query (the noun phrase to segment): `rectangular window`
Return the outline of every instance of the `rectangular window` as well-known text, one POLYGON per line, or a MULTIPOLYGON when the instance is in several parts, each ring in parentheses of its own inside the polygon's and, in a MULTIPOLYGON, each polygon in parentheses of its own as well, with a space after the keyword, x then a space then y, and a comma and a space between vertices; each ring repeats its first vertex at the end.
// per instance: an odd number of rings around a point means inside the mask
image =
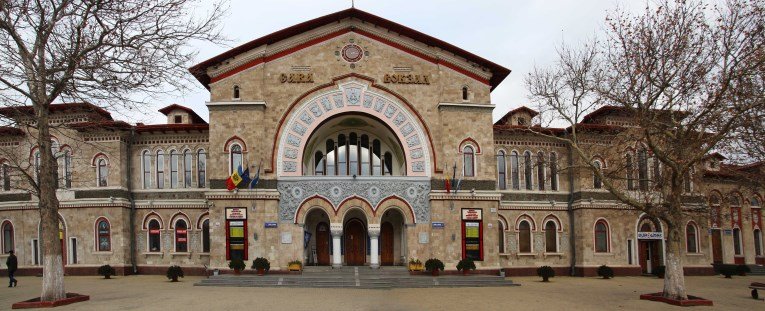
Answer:
POLYGON ((147 152, 146 151, 143 155, 143 183, 144 189, 149 189, 151 186, 151 155, 147 152))
POLYGON ((174 118, 174 123, 178 124, 182 123, 182 116, 180 115, 175 115, 174 118))
POLYGON ((206 155, 204 151, 200 151, 198 154, 198 162, 197 166, 198 172, 198 187, 201 188, 205 188, 206 186, 206 155))
POLYGON ((171 162, 170 160, 171 168, 171 173, 170 188, 175 188, 178 186, 179 170, 179 156, 176 152, 171 152, 171 162))
POLYGON ((629 239, 627 241, 628 252, 627 257, 628 255, 628 264, 631 265, 633 264, 633 240, 629 239))
POLYGON ((184 187, 188 188, 192 187, 192 158, 191 153, 187 151, 187 152, 184 153, 184 187))
POLYGON ((77 243, 77 238, 72 237, 71 240, 69 253, 70 251, 70 262, 73 264, 77 264, 78 262, 77 243))
POLYGON ((33 239, 32 241, 33 261, 34 265, 40 265, 40 257, 39 240, 37 239, 33 239))
POLYGON ((520 182, 519 161, 518 154, 514 152, 511 155, 511 169, 512 187, 515 191, 520 189, 520 182))
POLYGON ((504 153, 497 156, 498 183, 498 187, 500 190, 504 190, 507 188, 506 181, 506 166, 504 153))

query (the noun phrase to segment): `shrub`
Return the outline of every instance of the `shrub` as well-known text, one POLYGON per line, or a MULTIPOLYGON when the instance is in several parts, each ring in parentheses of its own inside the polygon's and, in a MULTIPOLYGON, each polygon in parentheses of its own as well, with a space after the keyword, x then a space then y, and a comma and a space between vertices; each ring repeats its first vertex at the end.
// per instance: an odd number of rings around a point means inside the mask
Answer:
POLYGON ((181 267, 176 265, 174 265, 169 267, 166 274, 167 278, 171 280, 173 282, 177 282, 179 277, 182 278, 185 276, 181 267))
POLYGON ((604 265, 602 265, 598 268, 597 272, 598 276, 602 277, 604 279, 609 279, 613 277, 614 277, 614 272, 612 268, 608 266, 604 265))
POLYGON ((550 278, 555 276, 555 273, 554 269, 549 266, 543 266, 537 269, 537 275, 543 278, 543 282, 548 282, 550 278))
POLYGON ((288 264, 288 265, 292 265, 294 264, 296 265, 300 265, 302 268, 302 262, 299 260, 292 260, 294 261, 290 261, 288 264))
POLYGON ((744 264, 740 265, 737 265, 736 268, 737 273, 741 276, 745 276, 746 274, 751 272, 750 268, 746 265, 742 265, 744 264))
POLYGON ((253 269, 259 270, 262 269, 265 271, 269 271, 270 269, 270 265, 269 261, 265 258, 261 257, 259 257, 254 260, 253 261, 253 269))
POLYGON ((718 272, 723 275, 727 278, 732 278, 731 276, 738 273, 738 269, 736 265, 726 264, 722 264, 724 265, 718 265, 718 272))
POLYGON ((428 271, 439 270, 443 271, 444 270, 444 266, 443 262, 436 258, 430 258, 432 259, 428 259, 425 263, 425 269, 428 271))
POLYGON ((409 263, 411 265, 418 265, 423 263, 418 259, 414 258, 410 258, 409 263))
POLYGON ((115 276, 116 272, 114 268, 109 265, 104 265, 99 267, 97 273, 102 276, 106 279, 110 279, 111 276, 115 276))
POLYGON ((465 259, 460 260, 456 266, 457 270, 460 271, 470 270, 474 270, 477 268, 476 267, 473 260, 469 258, 465 258, 465 259))
POLYGON ((229 268, 235 270, 241 271, 245 269, 246 267, 246 265, 242 259, 234 258, 236 259, 232 259, 229 263, 229 268))

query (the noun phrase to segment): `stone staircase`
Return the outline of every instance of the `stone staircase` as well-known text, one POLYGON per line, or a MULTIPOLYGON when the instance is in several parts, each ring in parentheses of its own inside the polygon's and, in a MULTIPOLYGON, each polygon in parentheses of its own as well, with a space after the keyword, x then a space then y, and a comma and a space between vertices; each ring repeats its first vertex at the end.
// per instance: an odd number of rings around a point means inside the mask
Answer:
POLYGON ((748 265, 751 271, 748 273, 746 274, 749 275, 765 275, 765 266, 761 265, 748 265))
POLYGON ((422 275, 412 275, 403 267, 382 267, 378 269, 373 269, 363 267, 344 267, 333 269, 329 267, 306 267, 301 275, 288 275, 268 274, 264 276, 248 275, 223 275, 213 276, 193 285, 198 286, 262 287, 324 288, 348 288, 371 289, 411 288, 454 287, 485 287, 514 286, 513 282, 502 277, 476 274, 467 276, 457 275, 444 275, 437 277, 422 275))

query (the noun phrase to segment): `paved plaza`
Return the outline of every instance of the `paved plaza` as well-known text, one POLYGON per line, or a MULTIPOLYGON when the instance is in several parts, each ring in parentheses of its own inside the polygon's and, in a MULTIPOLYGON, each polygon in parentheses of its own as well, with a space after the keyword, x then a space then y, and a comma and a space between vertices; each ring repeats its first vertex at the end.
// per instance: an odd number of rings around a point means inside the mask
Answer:
MULTIPOLYGON (((666 304, 638 300, 639 294, 661 290, 662 280, 648 277, 619 277, 609 280, 590 278, 555 277, 550 283, 543 283, 534 277, 519 277, 507 278, 522 286, 471 288, 364 289, 290 288, 212 287, 193 286, 204 277, 187 277, 178 283, 171 283, 162 275, 120 277, 110 280, 79 276, 66 278, 67 291, 91 295, 91 301, 58 308, 55 310, 227 310, 248 309, 271 310, 494 310, 520 308, 527 310, 649 310, 680 309, 666 304)), ((714 301, 715 307, 696 307, 705 310, 765 310, 765 302, 751 299, 746 285, 752 282, 765 282, 764 276, 735 277, 729 280, 718 276, 708 277, 687 277, 687 283, 692 293, 714 301)), ((35 277, 20 277, 18 288, 0 287, 0 310, 9 309, 12 303, 39 295, 41 278, 35 277)))

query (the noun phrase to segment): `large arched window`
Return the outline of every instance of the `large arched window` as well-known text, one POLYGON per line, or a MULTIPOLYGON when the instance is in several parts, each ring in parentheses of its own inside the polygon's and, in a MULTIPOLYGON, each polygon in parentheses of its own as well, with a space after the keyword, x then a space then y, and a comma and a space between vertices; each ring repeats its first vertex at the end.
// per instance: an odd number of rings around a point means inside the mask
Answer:
POLYGON ((164 187, 164 181, 165 177, 164 172, 164 154, 162 150, 158 150, 156 154, 156 174, 157 188, 159 189, 163 189, 164 187))
POLYGON ((520 188, 520 173, 519 160, 519 156, 518 152, 514 151, 512 151, 510 156, 510 160, 512 189, 517 190, 521 189, 520 188))
POLYGON ((595 168, 596 172, 593 172, 593 188, 596 189, 601 189, 602 187, 602 181, 599 175, 597 172, 602 172, 601 171, 602 167, 600 161, 595 161, 594 160, 593 165, 595 168))
POLYGON ((372 156, 370 147, 369 142, 369 136, 365 134, 361 135, 359 150, 360 156, 360 175, 365 176, 371 175, 371 160, 372 156))
POLYGON ((742 256, 743 254, 742 245, 742 241, 741 232, 740 228, 736 227, 737 228, 733 228, 734 255, 738 256, 742 256))
POLYGON ((72 187, 72 154, 71 150, 65 150, 63 156, 62 178, 63 178, 62 186, 67 189, 72 187))
POLYGON ((209 253, 210 251, 210 232, 209 219, 205 219, 202 224, 202 252, 205 253, 209 253))
POLYGON ((240 145, 236 144, 232 144, 230 150, 230 163, 229 170, 230 168, 229 174, 233 174, 239 167, 242 163, 242 148, 240 145))
POLYGON ((348 143, 348 155, 349 175, 353 176, 354 175, 359 175, 359 155, 360 151, 358 147, 358 136, 355 132, 351 132, 349 136, 348 143))
POLYGON ((626 171, 627 187, 628 190, 635 190, 634 177, 634 167, 633 158, 632 154, 628 153, 625 157, 625 167, 626 171))
POLYGON ((337 169, 338 175, 342 176, 346 176, 348 172, 347 164, 348 162, 348 156, 347 136, 343 134, 338 135, 337 156, 337 169))
POLYGON ((11 187, 10 176, 10 167, 7 163, 3 163, 2 166, 2 189, 5 191, 10 191, 11 187))
POLYGON ((498 174, 497 179, 497 183, 498 189, 503 190, 507 189, 506 178, 506 168, 505 153, 503 150, 499 150, 497 157, 497 172, 498 174))
POLYGON ((11 251, 14 251, 15 247, 14 240, 14 229, 12 223, 9 221, 4 221, 2 224, 2 246, 3 254, 7 254, 11 251))
POLYGON ((316 151, 314 155, 314 174, 317 175, 324 175, 325 173, 325 159, 323 153, 320 151, 316 151))
POLYGON ((558 175, 557 154, 555 153, 551 153, 550 156, 550 186, 551 190, 556 191, 558 190, 558 175))
POLYGON ((99 218, 96 223, 96 242, 97 240, 96 247, 97 251, 102 252, 106 252, 111 251, 111 235, 110 224, 107 219, 103 218, 99 218))
POLYGON ((602 253, 608 253, 610 250, 609 236, 610 234, 609 230, 608 225, 605 220, 602 219, 597 221, 594 228, 595 252, 602 253))
POLYGON ((688 223, 686 227, 686 249, 688 253, 698 253, 698 239, 697 230, 696 226, 692 223, 688 223))
POLYGON ((393 160, 392 153, 388 152, 385 152, 384 157, 384 175, 392 175, 393 173, 393 160))
POLYGON ((499 248, 498 250, 500 254, 502 254, 506 252, 505 247, 505 231, 506 229, 504 223, 500 220, 497 221, 498 240, 498 244, 499 248))
POLYGON ((638 170, 639 188, 642 192, 648 190, 649 183, 648 168, 648 162, 647 151, 644 149, 640 149, 637 154, 638 158, 638 170))
POLYGON ((108 171, 107 160, 103 158, 101 158, 97 160, 97 178, 98 178, 97 182, 99 187, 106 187, 108 184, 108 171))
POLYGON ((188 188, 192 187, 192 165, 193 161, 192 156, 190 150, 186 150, 183 152, 184 172, 184 187, 188 188))
POLYGON ((175 252, 188 252, 188 232, 187 234, 188 226, 186 220, 182 219, 177 219, 175 223, 174 229, 175 237, 175 252))
POLYGON ((545 251, 549 253, 558 253, 558 241, 557 230, 558 230, 556 222, 553 220, 548 220, 545 224, 544 229, 545 227, 545 251))
POLYGON ((177 151, 171 149, 170 154, 170 168, 171 172, 170 177, 170 188, 177 188, 179 183, 179 155, 177 151))
POLYGON ((475 176, 475 167, 474 150, 472 146, 465 146, 463 149, 463 173, 465 177, 471 177, 475 176))
POLYGON ((150 219, 148 226, 148 252, 161 252, 161 233, 160 224, 157 219, 150 219))
POLYGON ((546 179, 545 168, 545 156, 543 152, 538 152, 537 157, 537 179, 538 188, 541 192, 545 190, 546 179))
POLYGON ((143 152, 142 156, 143 178, 143 189, 147 189, 151 188, 151 155, 148 150, 143 152))
POLYGON ((372 175, 382 175, 382 160, 381 145, 380 140, 374 138, 372 145, 372 175))
POLYGON ((531 227, 530 223, 526 220, 521 220, 518 226, 519 232, 518 231, 519 245, 519 253, 532 253, 532 242, 531 227))
MULTIPOLYGON (((331 176, 336 175, 335 156, 337 150, 333 139, 328 139, 326 142, 326 175, 331 176)), ((379 146, 379 141, 375 141, 379 146)), ((379 175, 381 174, 376 174, 379 175)))
POLYGON ((206 186, 206 155, 205 150, 199 150, 197 154, 197 160, 198 182, 198 187, 201 188, 205 188, 206 186))
POLYGON ((524 168, 525 184, 526 190, 533 190, 532 161, 532 157, 530 152, 526 151, 524 154, 524 168))
POLYGON ((757 256, 761 256, 763 255, 762 234, 760 229, 756 227, 753 231, 754 241, 755 251, 755 255, 757 256))

